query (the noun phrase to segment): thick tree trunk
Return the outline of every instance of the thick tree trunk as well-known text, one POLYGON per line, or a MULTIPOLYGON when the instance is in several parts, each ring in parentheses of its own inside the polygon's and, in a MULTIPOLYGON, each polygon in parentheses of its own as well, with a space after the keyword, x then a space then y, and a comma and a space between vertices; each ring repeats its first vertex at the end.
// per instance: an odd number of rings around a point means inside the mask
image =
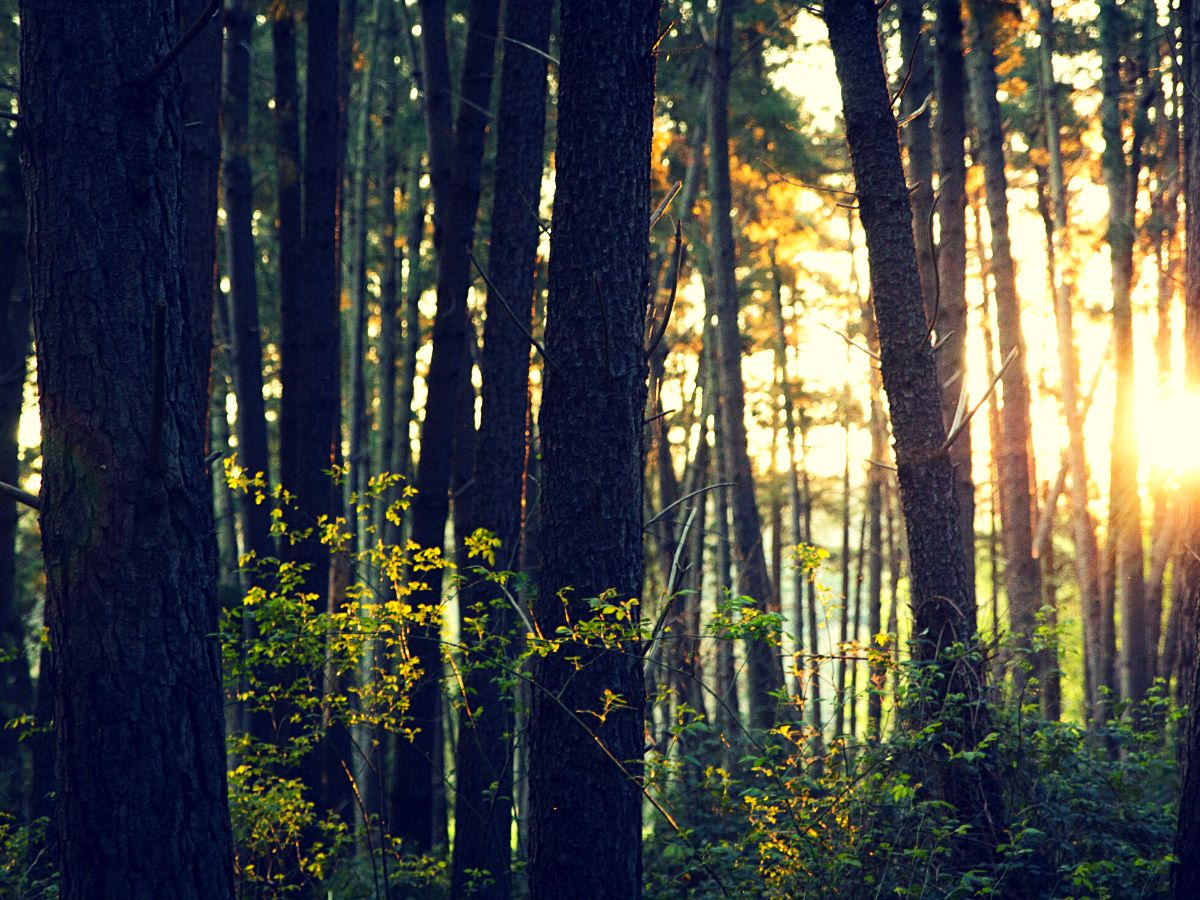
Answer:
MULTIPOLYGON (((463 496, 462 536, 484 527, 500 540, 495 569, 510 572, 519 565, 523 510, 523 488, 526 453, 531 320, 539 227, 529 210, 538 208, 543 167, 547 66, 552 0, 510 1, 505 10, 505 37, 498 113, 494 195, 488 263, 488 300, 481 365, 482 385, 481 428, 474 463, 474 487, 463 496), (512 321, 504 304, 508 304, 519 321, 512 321)), ((513 695, 501 687, 508 675, 487 665, 467 668, 464 675, 465 706, 460 714, 456 761, 455 828, 452 874, 453 893, 460 896, 480 871, 489 873, 491 881, 471 896, 502 898, 510 896, 513 695)), ((482 624, 486 635, 476 652, 510 658, 518 636, 514 611, 490 582, 470 574, 459 595, 462 635, 482 624)))
POLYGON ((22 113, 26 130, 22 163, 31 218, 29 251, 43 434, 41 516, 54 682, 57 749, 56 805, 62 895, 69 898, 232 897, 231 844, 226 795, 211 493, 204 458, 206 404, 198 402, 202 353, 193 330, 194 286, 187 282, 194 239, 187 157, 179 71, 171 67, 142 83, 178 37, 174 14, 135 3, 111 3, 91 16, 81 16, 73 3, 22 4, 22 113))
MULTIPOLYGON (((966 343, 968 320, 966 293, 966 172, 964 147, 966 140, 966 85, 960 0, 938 0, 936 7, 936 50, 934 59, 937 105, 935 129, 938 182, 937 316, 934 324, 937 341, 941 345, 936 357, 939 381, 943 385, 942 410, 947 427, 953 422, 959 391, 967 376, 966 343)), ((969 422, 949 451, 955 482, 955 495, 972 591, 975 586, 975 489, 972 465, 971 427, 969 422)))
MULTIPOLYGON (((470 377, 474 336, 467 306, 472 267, 468 258, 479 199, 483 145, 488 118, 499 0, 471 0, 457 119, 452 125, 452 90, 446 29, 445 0, 424 0, 420 3, 425 94, 424 107, 434 208, 434 243, 437 259, 437 302, 420 456, 414 483, 418 491, 412 506, 412 540, 426 550, 442 548, 449 509, 449 493, 455 468, 455 445, 474 422, 463 406, 474 402, 470 377)), ((433 752, 440 658, 437 622, 410 627, 409 650, 425 671, 411 695, 409 713, 416 733, 411 741, 398 741, 392 784, 393 831, 419 851, 432 846, 432 784, 429 767, 433 752)), ((422 577, 429 590, 414 594, 413 603, 428 612, 441 601, 442 570, 433 570, 422 577)))
MULTIPOLYGON (((916 659, 938 670, 929 695, 918 701, 912 713, 918 722, 949 715, 958 725, 944 733, 950 748, 974 749, 987 732, 983 666, 975 653, 975 610, 960 530, 933 351, 928 339, 912 232, 912 218, 877 33, 877 9, 871 0, 840 0, 825 4, 824 13, 841 88, 844 120, 855 176, 860 214, 866 235, 882 362, 882 378, 890 403, 903 511, 908 531, 913 617, 913 652, 916 659), (955 644, 968 649, 968 656, 949 661, 946 654, 955 644)), ((976 836, 958 843, 963 860, 988 856, 990 820, 1000 805, 998 786, 986 762, 977 768, 944 761, 938 765, 936 792, 954 806, 976 836)))
MULTIPOLYGON (((649 184, 658 3, 633 0, 598 5, 588 0, 567 0, 562 5, 556 186, 546 336, 549 358, 541 410, 543 454, 542 567, 536 614, 542 633, 553 634, 568 612, 575 623, 594 615, 586 599, 611 590, 617 603, 637 595, 642 585, 642 465, 646 367, 643 342, 648 273, 649 184)), ((578 645, 536 660, 530 729, 531 852, 529 865, 531 898, 642 896, 640 763, 643 747, 643 689, 641 661, 633 645, 619 653, 578 645), (601 720, 585 713, 602 709, 606 690, 621 698, 621 705, 601 720), (579 654, 585 662, 581 669, 565 658, 579 654)))
MULTIPOLYGON (((1011 628, 1020 649, 1029 650, 1041 601, 1040 570, 1032 552, 1034 494, 1031 479, 1030 395, 1019 300, 1010 241, 1002 121, 998 97, 992 18, 996 11, 978 0, 969 0, 972 22, 971 89, 980 136, 980 155, 983 162, 987 209, 991 230, 991 273, 994 278, 999 352, 1002 362, 1015 348, 1016 356, 1002 377, 1003 398, 1000 443, 996 448, 1000 475, 1001 520, 1006 561, 1005 570, 1011 628)), ((1014 679, 1021 684, 1025 670, 1020 664, 1014 668, 1014 679)))
MULTIPOLYGON (((222 39, 219 16, 214 16, 195 36, 178 62, 182 114, 187 125, 183 134, 183 180, 185 187, 182 223, 192 349, 195 359, 194 386, 203 424, 207 429, 216 264, 218 186, 221 152, 220 110, 221 104, 222 39)), ((176 7, 176 33, 183 34, 211 5, 209 0, 178 0, 176 7)))
MULTIPOLYGON (((714 283, 716 290, 720 360, 720 383, 726 433, 721 452, 727 456, 727 468, 733 487, 733 533, 736 549, 739 592, 753 600, 758 610, 767 611, 773 595, 762 539, 761 525, 754 489, 754 481, 746 440, 744 388, 741 367, 741 338, 738 320, 739 304, 736 277, 736 254, 730 211, 732 206, 729 164, 729 88, 735 0, 719 0, 709 88, 709 184, 714 283)), ((749 639, 746 646, 751 725, 769 729, 776 721, 778 704, 774 694, 783 688, 782 668, 776 648, 762 639, 749 639)))

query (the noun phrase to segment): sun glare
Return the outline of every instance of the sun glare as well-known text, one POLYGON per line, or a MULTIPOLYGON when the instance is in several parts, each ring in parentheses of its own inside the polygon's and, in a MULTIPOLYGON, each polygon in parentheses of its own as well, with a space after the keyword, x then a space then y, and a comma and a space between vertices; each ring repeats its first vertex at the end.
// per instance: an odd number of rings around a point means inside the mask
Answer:
POLYGON ((1139 447, 1146 472, 1160 471, 1175 476, 1200 471, 1200 391, 1179 388, 1161 393, 1157 391, 1144 392, 1138 396, 1136 415, 1139 447))

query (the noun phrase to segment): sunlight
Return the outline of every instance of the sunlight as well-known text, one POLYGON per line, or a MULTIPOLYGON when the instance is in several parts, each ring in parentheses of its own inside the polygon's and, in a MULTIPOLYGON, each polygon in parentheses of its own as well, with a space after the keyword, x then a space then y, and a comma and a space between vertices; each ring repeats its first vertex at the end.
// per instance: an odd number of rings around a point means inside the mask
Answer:
POLYGON ((1196 449, 1200 441, 1200 391, 1181 388, 1170 388, 1162 393, 1155 389, 1139 392, 1136 412, 1139 448, 1147 472, 1160 471, 1172 476, 1200 471, 1200 455, 1196 449))

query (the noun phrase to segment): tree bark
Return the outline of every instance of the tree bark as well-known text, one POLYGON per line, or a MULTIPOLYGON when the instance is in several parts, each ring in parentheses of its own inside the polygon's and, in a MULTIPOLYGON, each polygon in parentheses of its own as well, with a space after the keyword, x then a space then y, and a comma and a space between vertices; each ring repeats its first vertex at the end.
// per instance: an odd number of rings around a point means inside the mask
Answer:
MULTIPOLYGON (((979 133, 980 156, 983 163, 987 210, 991 229, 991 273, 994 279, 999 352, 1002 362, 1015 349, 1017 355, 1003 375, 1000 442, 996 449, 1000 479, 1001 521, 1006 562, 1005 579, 1009 603, 1010 626, 1020 649, 1029 651, 1041 602, 1040 570, 1032 553, 1032 512, 1034 500, 1031 472, 1030 392, 1021 322, 1021 309, 1010 242, 1003 134, 995 63, 993 9, 978 0, 969 0, 972 27, 971 90, 979 133)), ((1013 673, 1016 683, 1023 683, 1026 667, 1017 665, 1013 673)))
MULTIPOLYGON (((767 612, 773 594, 763 546, 761 523, 754 491, 754 480, 746 442, 744 387, 741 368, 742 347, 738 320, 739 301, 736 277, 736 252, 730 212, 732 206, 729 164, 729 88, 735 0, 719 0, 709 88, 709 190, 711 205, 711 233, 714 283, 716 290, 720 360, 720 384, 726 433, 721 452, 727 456, 727 468, 733 487, 733 530, 736 549, 739 593, 750 598, 759 612, 767 612)), ((774 695, 783 689, 782 667, 776 648, 763 639, 750 638, 746 647, 749 684, 750 722, 755 728, 770 728, 776 721, 778 703, 774 695)))
MULTIPOLYGON (((882 379, 890 403, 903 512, 908 532, 912 602, 914 659, 937 672, 927 696, 918 700, 911 713, 918 722, 931 721, 930 716, 951 716, 958 726, 944 733, 951 748, 974 749, 987 731, 983 667, 975 650, 975 609, 962 542, 933 351, 928 339, 912 232, 912 217, 877 32, 877 8, 871 0, 839 0, 825 4, 824 13, 842 94, 843 114, 855 177, 860 216, 865 230, 881 352, 882 379), (955 644, 968 650, 965 657, 951 661, 946 655, 955 644)), ((957 842, 956 851, 965 860, 987 858, 991 844, 989 819, 1000 807, 998 785, 987 764, 970 768, 946 760, 937 766, 935 792, 954 806, 976 837, 957 842)))
MULTIPOLYGON (((497 571, 513 571, 519 564, 523 517, 529 387, 530 343, 539 225, 529 208, 538 209, 543 169, 547 86, 547 63, 553 0, 510 0, 504 11, 504 47, 498 112, 494 194, 488 264, 486 321, 481 362, 482 388, 481 424, 474 464, 474 487, 463 495, 462 537, 484 527, 500 541, 496 562, 497 571), (510 319, 506 303, 518 320, 510 319)), ((490 874, 490 883, 473 889, 471 896, 505 898, 511 894, 512 742, 514 723, 512 692, 501 687, 508 675, 486 664, 466 667, 464 678, 465 705, 460 713, 456 760, 455 829, 452 868, 452 894, 463 895, 480 871, 490 874)), ((514 610, 490 582, 469 574, 458 596, 464 636, 481 624, 486 635, 475 652, 510 659, 518 640, 514 610)))
MULTIPOLYGON (((452 97, 444 0, 424 0, 420 3, 422 34, 424 107, 434 208, 434 243, 437 261, 437 303, 420 454, 415 481, 418 492, 412 504, 412 540, 427 551, 443 546, 458 433, 474 422, 463 406, 475 402, 470 378, 474 337, 466 302, 472 271, 468 257, 479 200, 483 143, 487 124, 499 6, 497 0, 471 0, 457 121, 452 123, 452 97)), ((410 627, 409 650, 425 671, 411 694, 409 716, 417 732, 411 741, 398 741, 392 783, 392 830, 417 851, 432 847, 433 792, 430 768, 438 703, 436 671, 441 664, 437 624, 423 624, 410 627)), ((442 570, 426 572, 423 581, 429 588, 413 595, 414 605, 427 610, 441 601, 442 570)))
MULTIPOLYGON (((643 413, 646 394, 643 336, 649 278, 648 233, 658 2, 635 0, 598 4, 585 0, 565 0, 561 8, 557 165, 546 331, 547 365, 540 420, 543 451, 542 564, 536 615, 542 633, 553 634, 567 612, 575 623, 594 615, 586 599, 611 591, 615 603, 638 595, 642 584, 643 413)), ((640 763, 643 750, 644 694, 639 647, 626 643, 617 652, 579 645, 536 659, 530 728, 530 898, 642 896, 640 763), (606 690, 620 697, 621 703, 600 720, 586 713, 602 709, 606 690), (578 654, 585 663, 580 670, 564 657, 578 654)))
POLYGON ((192 214, 180 73, 172 66, 142 82, 178 38, 174 13, 135 3, 112 3, 83 17, 71 2, 22 4, 21 99, 25 140, 22 164, 31 219, 29 251, 43 434, 41 520, 55 689, 54 713, 57 747, 56 807, 62 896, 69 898, 232 897, 231 838, 226 802, 225 755, 217 630, 216 555, 203 425, 208 407, 198 401, 202 357, 192 318, 196 285, 188 283, 188 263, 196 233, 183 220, 192 214))
MULTIPOLYGON (((935 129, 938 182, 937 212, 940 230, 937 251, 937 315, 934 323, 937 342, 941 345, 936 357, 939 381, 943 387, 942 410, 947 427, 953 422, 959 390, 967 377, 966 342, 968 323, 966 292, 966 172, 964 147, 966 140, 966 85, 960 0, 938 0, 936 7, 936 48, 934 60, 937 106, 935 129)), ((956 500, 972 590, 975 586, 975 489, 972 465, 971 427, 969 422, 949 450, 954 475, 956 500)))

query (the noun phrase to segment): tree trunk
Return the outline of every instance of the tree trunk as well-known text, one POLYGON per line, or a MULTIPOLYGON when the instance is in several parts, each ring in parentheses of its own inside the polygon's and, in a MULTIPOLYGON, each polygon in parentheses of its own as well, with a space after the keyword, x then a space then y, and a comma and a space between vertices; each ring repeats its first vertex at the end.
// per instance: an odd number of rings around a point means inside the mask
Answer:
MULTIPOLYGON (((234 388, 237 395, 238 462, 252 476, 259 473, 269 482, 269 453, 263 394, 262 356, 256 276, 257 254, 252 228, 254 207, 252 174, 249 161, 251 138, 249 132, 250 56, 254 19, 246 0, 233 0, 226 12, 226 77, 223 115, 224 137, 223 190, 226 215, 225 238, 231 297, 234 388)), ((243 552, 260 561, 273 555, 269 504, 257 503, 254 490, 237 494, 242 522, 243 552)))
POLYGON ((1135 702, 1142 700, 1150 684, 1147 678, 1145 592, 1138 468, 1139 464, 1134 415, 1134 372, 1131 294, 1134 276, 1134 207, 1138 174, 1125 157, 1121 104, 1123 89, 1121 74, 1121 14, 1113 0, 1101 0, 1099 17, 1102 78, 1101 128, 1105 143, 1102 160, 1109 201, 1107 237, 1112 264, 1113 330, 1116 389, 1111 459, 1109 544, 1115 559, 1116 605, 1120 612, 1120 683, 1122 699, 1135 702))
MULTIPOLYGON (((650 169, 658 2, 566 0, 561 9, 557 166, 546 335, 548 358, 541 410, 543 463, 541 583, 535 612, 542 633, 553 634, 568 612, 575 623, 594 615, 586 599, 611 591, 617 604, 637 595, 642 585, 642 465, 646 367, 643 342, 648 272, 650 169)), ((642 896, 640 762, 643 746, 643 689, 641 661, 632 645, 622 654, 577 644, 536 660, 530 731, 531 852, 529 865, 531 898, 642 896), (601 708, 606 690, 622 701, 601 720, 587 714, 601 708), (564 657, 578 654, 584 662, 581 670, 564 657)))
MULTIPOLYGON (((983 669, 975 652, 975 610, 960 530, 936 371, 923 308, 912 231, 912 217, 877 32, 877 10, 872 0, 840 0, 825 4, 824 11, 842 95, 844 120, 855 176, 860 215, 865 230, 881 352, 882 379, 890 403, 903 511, 908 531, 913 618, 913 652, 916 659, 939 671, 928 696, 920 698, 912 712, 917 722, 947 716, 957 723, 943 735, 951 749, 974 749, 987 732, 983 669), (955 644, 969 649, 966 657, 949 661, 946 654, 955 644)), ((957 851, 964 861, 989 856, 990 819, 1000 807, 998 786, 988 766, 965 767, 947 760, 937 766, 935 792, 952 804, 977 837, 958 842, 957 851)))
POLYGON ((1051 270, 1060 373, 1061 392, 1068 435, 1067 459, 1071 485, 1070 502, 1076 573, 1079 585, 1085 639, 1085 701, 1090 716, 1101 723, 1105 720, 1100 663, 1104 656, 1102 641, 1102 595, 1098 546, 1094 519, 1088 507, 1089 474, 1083 436, 1083 418, 1079 403, 1079 367, 1075 344, 1071 291, 1063 270, 1066 265, 1069 245, 1067 198, 1061 148, 1061 128, 1058 101, 1058 87, 1053 76, 1053 58, 1055 42, 1052 2, 1039 0, 1040 74, 1045 110, 1052 223, 1052 235, 1048 247, 1048 264, 1051 270))
MULTIPOLYGON (((1016 356, 1002 376, 1003 400, 1001 411, 1000 443, 992 451, 998 454, 1002 529, 1006 563, 1005 576, 1008 597, 1010 625, 1020 650, 1029 651, 1041 602, 1040 570, 1032 552, 1032 513, 1030 395, 1019 300, 1009 234, 1004 144, 995 65, 993 10, 979 0, 969 0, 972 26, 971 89, 979 132, 980 157, 983 162, 987 209, 991 230, 991 272, 994 279, 1000 361, 1004 361, 1015 348, 1016 356)), ((1013 673, 1017 685, 1024 682, 1025 667, 1017 664, 1013 673)))
MULTIPOLYGON (((21 472, 18 432, 23 404, 31 337, 23 227, 23 204, 14 142, 4 142, 3 151, 7 157, 3 171, 10 176, 0 187, 5 202, 3 222, 12 224, 0 233, 0 324, 0 482, 18 486, 21 472)), ((16 570, 19 517, 29 512, 7 496, 0 500, 0 723, 34 711, 34 689, 31 679, 25 625, 18 604, 16 570)), ((0 809, 13 810, 20 806, 25 785, 25 752, 17 728, 1 728, 0 733, 0 809)))
MULTIPOLYGON (((936 357, 939 382, 943 385, 942 410, 947 427, 953 422, 959 390, 967 377, 966 344, 968 321, 966 294, 966 171, 964 153, 966 138, 966 85, 960 0, 938 0, 936 7, 936 50, 934 60, 937 103, 935 134, 937 148, 939 241, 937 251, 937 315, 934 323, 937 342, 941 345, 936 357)), ((949 450, 955 481, 955 495, 971 587, 975 589, 975 489, 972 465, 971 427, 969 422, 949 450)))
MULTIPOLYGON (((738 320, 739 300, 736 279, 736 254, 730 212, 732 206, 729 164, 729 88, 735 0, 719 0, 709 88, 709 184, 714 283, 716 288, 720 358, 720 380, 726 435, 721 452, 727 456, 727 468, 733 487, 733 527, 737 561, 739 593, 752 599, 758 611, 767 611, 773 595, 764 549, 751 465, 746 441, 744 389, 741 369, 742 345, 738 320)), ((783 688, 782 668, 776 648, 765 640, 750 638, 746 648, 749 683, 750 721, 755 728, 770 728, 776 720, 778 703, 774 695, 783 688)))
POLYGON ((839 611, 839 635, 836 656, 836 686, 834 720, 834 737, 844 736, 847 698, 845 694, 849 635, 849 617, 851 602, 850 572, 851 568, 851 488, 850 465, 850 393, 849 382, 844 382, 841 400, 841 411, 843 438, 843 462, 841 508, 841 560, 840 588, 842 596, 839 611))
MULTIPOLYGON (((481 370, 483 388, 481 425, 474 465, 474 487, 464 495, 464 536, 484 527, 500 540, 495 569, 510 572, 519 566, 526 452, 531 319, 539 227, 529 208, 537 209, 542 178, 547 76, 545 53, 548 48, 553 0, 530 0, 505 7, 504 48, 498 113, 494 195, 488 263, 488 297, 481 370), (506 302, 518 320, 509 319, 506 302)), ((471 896, 507 898, 510 894, 513 696, 500 686, 508 674, 486 665, 467 668, 463 675, 466 705, 459 716, 452 893, 462 895, 478 872, 488 872, 492 881, 471 896)), ((482 623, 486 635, 476 652, 510 658, 517 636, 513 610, 490 582, 470 575, 459 596, 463 635, 482 623)))
POLYGON ((21 99, 26 132, 22 162, 31 219, 29 253, 44 445, 41 520, 55 689, 54 712, 57 746, 56 808, 63 897, 232 897, 231 836, 227 810, 212 511, 203 428, 208 405, 198 403, 202 353, 192 323, 197 286, 187 282, 194 239, 187 153, 178 70, 152 71, 177 38, 174 16, 137 3, 110 3, 96 16, 80 16, 73 4, 22 4, 21 99))
MULTIPOLYGON (((1200 703, 1200 668, 1192 658, 1181 661, 1181 677, 1189 678, 1189 713, 1180 735, 1183 762, 1177 827, 1174 844, 1175 863, 1171 871, 1171 897, 1175 900, 1185 900, 1200 894, 1200 703)), ((1197 57, 1196 41, 1200 39, 1200 4, 1192 0, 1181 0, 1182 46, 1184 65, 1184 195, 1188 198, 1195 196, 1200 175, 1200 63, 1197 57)), ((1190 391, 1200 389, 1200 205, 1187 203, 1185 216, 1185 343, 1186 351, 1185 381, 1190 391)), ((1180 556, 1185 562, 1182 573, 1181 605, 1191 616, 1181 618, 1180 627, 1192 633, 1192 648, 1200 644, 1200 622, 1196 618, 1197 592, 1200 587, 1200 566, 1196 554, 1200 547, 1200 474, 1193 467, 1183 489, 1184 523, 1180 556)))
MULTIPOLYGON (((479 199, 483 145, 488 118, 499 3, 495 0, 471 0, 457 120, 452 122, 452 91, 446 28, 445 0, 424 0, 420 3, 425 94, 424 107, 434 208, 434 243, 437 261, 437 304, 419 461, 414 482, 418 492, 411 507, 412 538, 424 551, 442 548, 448 512, 457 432, 473 424, 463 405, 474 401, 471 379, 473 333, 466 302, 471 279, 470 249, 479 199)), ((411 694, 409 716, 416 731, 412 741, 398 741, 392 784, 393 831, 417 851, 432 847, 432 782, 427 775, 433 751, 440 659, 438 622, 410 626, 409 650, 425 671, 411 694)), ((412 596, 413 605, 428 612, 441 600, 442 572, 434 569, 423 576, 428 589, 412 596)))

